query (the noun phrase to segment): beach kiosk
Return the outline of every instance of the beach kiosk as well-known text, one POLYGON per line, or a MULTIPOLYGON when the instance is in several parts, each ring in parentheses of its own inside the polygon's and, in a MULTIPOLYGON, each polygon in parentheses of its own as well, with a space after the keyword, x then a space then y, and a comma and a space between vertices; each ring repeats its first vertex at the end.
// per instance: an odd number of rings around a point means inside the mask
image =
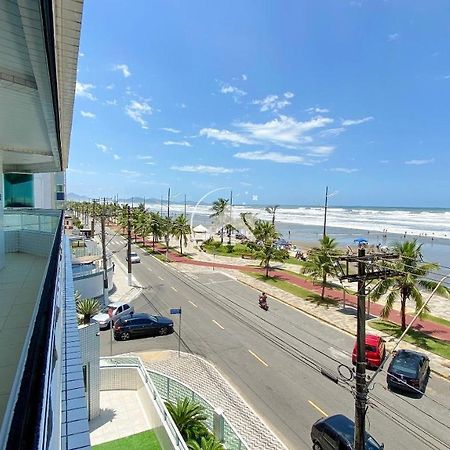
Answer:
POLYGON ((200 224, 193 228, 193 237, 196 242, 203 242, 208 239, 207 238, 208 231, 207 228, 200 224))

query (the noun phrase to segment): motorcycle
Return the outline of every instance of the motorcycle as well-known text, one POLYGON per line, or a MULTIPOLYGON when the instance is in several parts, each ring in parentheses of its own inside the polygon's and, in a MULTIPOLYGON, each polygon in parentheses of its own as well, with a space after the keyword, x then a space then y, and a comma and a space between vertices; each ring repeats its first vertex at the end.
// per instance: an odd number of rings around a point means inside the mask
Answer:
POLYGON ((260 308, 266 311, 268 311, 269 307, 267 301, 267 299, 263 297, 260 297, 259 300, 259 304, 260 308))

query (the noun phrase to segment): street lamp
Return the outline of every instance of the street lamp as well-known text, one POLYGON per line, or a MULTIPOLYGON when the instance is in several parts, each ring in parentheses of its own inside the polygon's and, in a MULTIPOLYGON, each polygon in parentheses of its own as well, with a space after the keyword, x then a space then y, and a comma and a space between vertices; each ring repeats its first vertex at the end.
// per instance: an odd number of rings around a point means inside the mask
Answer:
POLYGON ((328 198, 331 197, 332 197, 339 193, 336 191, 332 192, 334 193, 328 194, 328 186, 326 186, 325 200, 324 211, 324 218, 323 233, 323 237, 325 237, 326 233, 326 224, 327 216, 328 198))

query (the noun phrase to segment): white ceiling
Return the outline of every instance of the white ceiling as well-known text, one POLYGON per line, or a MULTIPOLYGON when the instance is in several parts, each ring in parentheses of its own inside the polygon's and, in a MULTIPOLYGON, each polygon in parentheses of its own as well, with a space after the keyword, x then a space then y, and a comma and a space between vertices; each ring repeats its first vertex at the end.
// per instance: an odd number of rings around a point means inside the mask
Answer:
POLYGON ((57 84, 58 110, 55 114, 51 82, 40 6, 41 2, 34 0, 9 0, 0 3, 0 150, 3 161, 3 171, 36 172, 58 171, 67 167, 72 121, 82 8, 83 4, 82 0, 53 0, 54 35, 57 84), (58 129, 56 117, 61 124, 58 129))

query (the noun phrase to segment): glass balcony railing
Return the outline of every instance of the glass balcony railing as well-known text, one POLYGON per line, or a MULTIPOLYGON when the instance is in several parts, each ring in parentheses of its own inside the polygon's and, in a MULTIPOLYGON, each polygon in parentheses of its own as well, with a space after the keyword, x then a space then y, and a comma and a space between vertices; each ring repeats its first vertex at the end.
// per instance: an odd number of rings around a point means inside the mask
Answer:
POLYGON ((5 231, 17 231, 22 230, 37 231, 51 233, 55 233, 58 227, 61 212, 58 210, 54 210, 27 208, 20 209, 16 208, 12 209, 5 208, 3 219, 3 227, 5 231))

